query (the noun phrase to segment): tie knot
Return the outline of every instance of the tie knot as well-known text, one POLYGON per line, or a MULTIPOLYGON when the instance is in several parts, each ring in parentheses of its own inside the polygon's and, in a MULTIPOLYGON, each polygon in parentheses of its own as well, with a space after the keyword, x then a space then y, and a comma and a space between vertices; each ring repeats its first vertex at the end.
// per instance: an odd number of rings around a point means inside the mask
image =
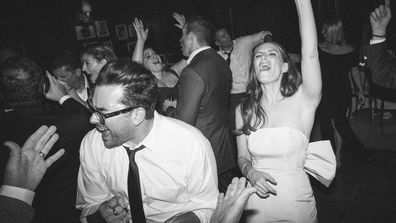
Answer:
POLYGON ((130 150, 129 147, 124 146, 124 147, 126 150, 128 154, 128 156, 132 156, 131 155, 134 157, 135 153, 145 148, 145 147, 143 144, 137 148, 133 150, 130 150))

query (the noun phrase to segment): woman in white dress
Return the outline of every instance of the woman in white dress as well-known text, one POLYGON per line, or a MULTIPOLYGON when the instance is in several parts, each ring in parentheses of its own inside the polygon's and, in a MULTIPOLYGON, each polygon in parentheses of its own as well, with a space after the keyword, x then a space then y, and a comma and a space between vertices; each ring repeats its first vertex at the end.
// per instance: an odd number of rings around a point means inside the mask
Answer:
POLYGON ((335 158, 329 142, 320 142, 309 145, 309 138, 313 124, 316 109, 320 101, 322 85, 320 67, 317 48, 317 37, 314 18, 310 0, 295 0, 299 19, 301 40, 302 44, 301 51, 301 75, 286 52, 279 44, 272 42, 263 43, 254 48, 250 81, 248 88, 249 98, 243 102, 236 110, 236 127, 244 133, 237 136, 238 154, 238 164, 243 174, 258 191, 249 198, 245 210, 246 222, 302 222, 306 223, 317 222, 316 204, 306 171, 328 186, 335 175, 335 158))

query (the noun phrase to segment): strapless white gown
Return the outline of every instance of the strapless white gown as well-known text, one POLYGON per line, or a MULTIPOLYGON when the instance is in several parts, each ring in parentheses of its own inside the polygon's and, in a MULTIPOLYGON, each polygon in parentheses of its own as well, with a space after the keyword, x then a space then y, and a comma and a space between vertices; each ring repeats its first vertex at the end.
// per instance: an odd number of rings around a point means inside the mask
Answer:
POLYGON ((252 223, 275 222, 289 222, 306 223, 317 222, 317 213, 315 200, 307 173, 309 173, 328 187, 335 175, 336 163, 334 154, 329 141, 321 141, 310 144, 305 134, 296 129, 288 127, 277 127, 275 128, 264 128, 251 133, 248 137, 248 146, 249 150, 252 155, 252 166, 256 169, 268 173, 277 181, 277 185, 269 184, 277 191, 277 195, 271 195, 265 199, 260 198, 257 194, 253 194, 249 199, 245 207, 246 223, 252 223))

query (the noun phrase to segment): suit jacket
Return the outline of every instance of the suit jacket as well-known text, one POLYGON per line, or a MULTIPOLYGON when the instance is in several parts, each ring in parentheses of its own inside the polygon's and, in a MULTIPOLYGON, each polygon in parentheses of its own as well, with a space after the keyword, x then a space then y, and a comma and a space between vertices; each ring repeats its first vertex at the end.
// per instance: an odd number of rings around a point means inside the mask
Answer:
POLYGON ((381 43, 369 45, 367 53, 367 57, 368 57, 367 61, 371 72, 372 78, 373 83, 382 87, 391 88, 396 89, 396 57, 390 57, 387 53, 387 46, 385 42, 381 43))
MULTIPOLYGON (((77 177, 79 165, 79 147, 83 137, 92 127, 89 123, 89 111, 73 99, 67 99, 62 107, 57 104, 46 104, 46 105, 13 110, 9 112, 4 112, 0 114, 0 143, 8 140, 17 142, 21 147, 26 139, 42 125, 56 125, 59 139, 50 152, 49 156, 57 151, 61 148, 65 148, 65 154, 48 169, 41 182, 36 189, 35 198, 32 205, 37 212, 33 222, 38 222, 42 223, 49 222, 79 222, 79 217, 80 213, 75 209, 75 204, 77 185, 77 177)), ((2 175, 8 156, 8 148, 0 148, 0 173, 2 175)))
POLYGON ((29 205, 23 201, 13 198, 5 196, 0 195, 0 222, 11 223, 31 223, 35 213, 33 208, 29 205))
POLYGON ((180 80, 178 101, 176 118, 177 118, 197 127, 209 140, 214 151, 219 175, 237 166, 232 148, 228 118, 228 99, 230 91, 232 76, 229 66, 225 60, 212 49, 207 49, 200 52, 195 56, 187 67, 182 71, 180 80))

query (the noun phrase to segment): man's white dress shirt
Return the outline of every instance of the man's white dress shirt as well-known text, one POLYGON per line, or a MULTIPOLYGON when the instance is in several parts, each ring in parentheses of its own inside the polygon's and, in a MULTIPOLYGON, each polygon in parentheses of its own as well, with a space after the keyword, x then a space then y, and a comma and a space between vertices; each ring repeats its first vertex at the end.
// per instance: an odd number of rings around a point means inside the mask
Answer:
MULTIPOLYGON (((142 144, 146 147, 135 154, 135 158, 139 171, 143 205, 147 222, 162 222, 177 214, 192 211, 196 214, 202 223, 209 222, 217 203, 218 190, 217 185, 217 170, 213 151, 209 142, 198 129, 181 121, 163 116, 155 112, 153 126, 146 138, 134 148, 138 148, 142 144)), ((95 129, 89 132, 82 141, 80 152, 80 167, 78 177, 77 208, 82 209, 81 221, 86 222, 86 216, 96 212, 101 203, 115 196, 124 197, 128 202, 128 194, 127 179, 129 167, 129 158, 124 146, 109 149, 104 146, 100 133, 95 129)))

